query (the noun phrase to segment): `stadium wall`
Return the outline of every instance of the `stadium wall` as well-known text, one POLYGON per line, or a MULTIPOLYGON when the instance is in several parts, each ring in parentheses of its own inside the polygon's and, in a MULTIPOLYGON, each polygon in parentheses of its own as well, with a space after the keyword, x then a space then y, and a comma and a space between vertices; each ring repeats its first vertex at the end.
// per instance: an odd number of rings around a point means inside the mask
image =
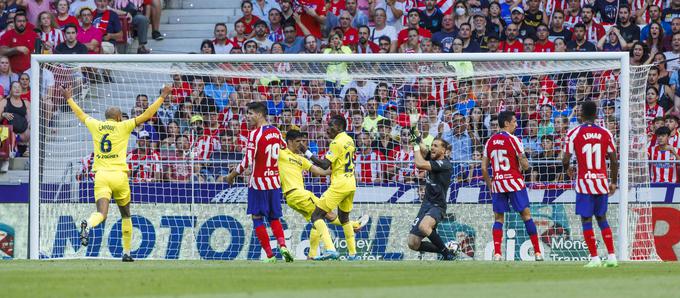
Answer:
MULTIPOLYGON (((138 258, 175 259, 194 258, 227 260, 232 259, 260 259, 261 253, 251 232, 251 222, 245 214, 245 188, 228 186, 221 184, 194 184, 193 196, 188 196, 185 189, 191 189, 189 185, 175 185, 171 188, 148 183, 132 185, 135 234, 133 242, 133 255, 138 258), (194 233, 187 227, 195 227, 194 233)), ((359 186, 356 197, 355 214, 370 214, 370 224, 357 235, 357 249, 365 259, 391 260, 416 259, 418 255, 407 250, 404 241, 418 208, 417 187, 404 184, 359 186)), ((490 201, 485 195, 485 187, 476 185, 455 185, 450 193, 448 215, 438 229, 445 239, 458 239, 466 258, 491 259, 490 201)), ((570 229, 581 229, 578 219, 573 213, 574 192, 570 190, 556 189, 533 189, 529 191, 533 214, 541 235, 543 248, 549 258, 556 260, 573 260, 588 257, 581 240, 570 238, 570 229)), ((41 234, 41 258, 58 258, 78 250, 77 222, 93 210, 92 183, 80 183, 73 190, 65 189, 57 200, 73 202, 68 204, 46 203, 41 210, 42 229, 41 234)), ((0 247, 0 258, 26 258, 28 242, 28 184, 13 186, 0 186, 0 247)), ((680 256, 680 192, 675 185, 653 184, 649 192, 654 203, 652 219, 655 225, 655 242, 660 259, 676 262, 680 256)), ((116 212, 111 211, 109 219, 102 228, 93 230, 94 240, 86 250, 76 253, 82 257, 119 257, 122 250, 120 239, 120 221, 116 212)), ((302 258, 308 245, 310 225, 305 223, 289 208, 284 207, 286 236, 297 257, 302 258)), ((517 260, 530 259, 528 252, 531 245, 519 218, 508 218, 505 239, 509 257, 517 260)), ((650 253, 641 247, 630 254, 632 259, 646 259, 650 253)), ((616 196, 611 199, 610 214, 616 214, 616 196)), ((343 238, 335 236, 339 249, 344 250, 343 238)), ((335 235, 341 236, 342 230, 333 226, 331 229, 335 235)), ((324 191, 320 186, 311 190, 318 194, 324 191)), ((631 243, 635 249, 636 238, 632 237, 631 243)))

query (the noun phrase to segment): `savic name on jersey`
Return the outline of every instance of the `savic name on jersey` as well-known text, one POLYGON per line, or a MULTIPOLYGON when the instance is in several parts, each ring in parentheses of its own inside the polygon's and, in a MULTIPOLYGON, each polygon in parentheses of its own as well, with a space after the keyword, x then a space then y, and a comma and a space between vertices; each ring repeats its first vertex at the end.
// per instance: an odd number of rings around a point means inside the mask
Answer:
POLYGON ((525 188, 524 179, 519 167, 518 156, 524 155, 524 148, 520 139, 506 132, 500 132, 491 137, 487 142, 483 153, 485 157, 489 158, 492 166, 493 174, 492 193, 502 193, 519 191, 525 188))
POLYGON ((575 188, 576 192, 586 194, 607 194, 609 190, 609 186, 607 172, 606 158, 608 153, 616 152, 613 142, 613 137, 608 130, 597 125, 591 124, 584 124, 570 130, 567 134, 567 142, 565 145, 565 152, 576 156, 577 164, 577 178, 575 182, 575 188))

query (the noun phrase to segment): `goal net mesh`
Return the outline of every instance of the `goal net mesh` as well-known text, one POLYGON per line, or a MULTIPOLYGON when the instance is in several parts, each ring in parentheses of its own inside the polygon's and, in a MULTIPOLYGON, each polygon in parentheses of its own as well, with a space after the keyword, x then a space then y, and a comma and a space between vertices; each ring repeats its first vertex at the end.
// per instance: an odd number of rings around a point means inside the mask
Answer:
MULTIPOLYGON (((95 210, 92 165, 94 143, 86 127, 78 121, 58 90, 62 84, 74 87, 74 98, 87 114, 102 121, 107 107, 120 107, 126 119, 137 116, 158 97, 163 84, 173 84, 173 92, 152 120, 136 128, 127 144, 133 230, 132 256, 136 258, 177 259, 261 259, 264 255, 252 231, 252 222, 246 214, 247 177, 241 176, 233 187, 224 182, 226 174, 243 158, 247 131, 245 104, 255 101, 267 101, 270 121, 284 133, 292 128, 306 132, 308 148, 321 157, 330 142, 325 132, 330 115, 344 115, 357 146, 355 174, 358 184, 351 218, 368 215, 369 223, 356 234, 358 254, 368 260, 434 259, 409 250, 406 241, 424 193, 424 172, 414 168, 413 148, 408 142, 409 126, 418 127, 427 143, 440 136, 454 146, 450 158, 454 166, 447 213, 436 229, 445 241, 458 241, 463 259, 488 260, 493 256, 491 196, 482 179, 481 161, 483 144, 498 129, 497 112, 505 110, 515 111, 519 124, 516 134, 523 142, 532 168, 524 174, 544 256, 549 260, 585 260, 588 256, 579 219, 574 212, 575 195, 570 178, 560 162, 567 129, 578 125, 579 101, 595 100, 600 108, 597 124, 611 130, 618 146, 621 123, 621 88, 630 89, 629 163, 620 169, 629 173, 627 225, 630 259, 656 259, 651 218, 650 178, 646 155, 650 122, 645 105, 648 67, 632 67, 629 85, 622 84, 620 60, 575 60, 571 61, 331 62, 303 62, 193 63, 179 62, 111 63, 41 63, 40 100, 40 128, 39 151, 40 202, 39 245, 41 258, 120 257, 122 252, 120 215, 113 201, 106 221, 91 231, 89 247, 81 248, 78 236, 79 222, 95 210)), ((533 249, 519 214, 505 214, 503 252, 508 260, 532 260, 533 249)), ((288 244, 298 259, 307 258, 310 223, 284 203, 283 223, 288 244)), ((608 218, 617 243, 620 237, 618 193, 610 199, 608 218)), ((305 173, 305 186, 319 197, 329 184, 329 177, 313 177, 305 173)), ((341 227, 328 225, 341 255, 347 251, 341 227)), ((607 254, 597 230, 599 254, 607 254)))

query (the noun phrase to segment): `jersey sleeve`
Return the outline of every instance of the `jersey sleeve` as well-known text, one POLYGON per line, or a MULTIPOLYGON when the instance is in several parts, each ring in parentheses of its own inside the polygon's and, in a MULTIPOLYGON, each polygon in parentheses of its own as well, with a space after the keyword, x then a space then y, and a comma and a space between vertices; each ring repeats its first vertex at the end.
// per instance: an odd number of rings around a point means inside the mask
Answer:
POLYGON ((134 118, 133 118, 122 122, 124 130, 128 133, 131 133, 135 128, 137 126, 134 118))
POLYGON ((300 160, 301 158, 302 169, 308 172, 312 165, 312 163, 306 158, 301 157, 300 160))
POLYGON ((443 160, 431 160, 430 162, 431 168, 431 172, 436 172, 447 171, 452 169, 452 166, 450 162, 443 160))
POLYGON ((246 153, 241 162, 235 169, 236 173, 240 174, 244 172, 249 166, 251 164, 255 154, 255 140, 254 134, 255 136, 255 131, 252 131, 249 135, 249 136, 246 147, 246 153))
POLYGON ((89 131, 92 132, 100 123, 100 121, 94 118, 88 116, 85 120, 84 122, 89 131))
POLYGON ((522 139, 520 139, 516 137, 511 137, 510 140, 511 145, 515 151, 517 156, 523 156, 525 152, 524 150, 524 146, 521 140, 522 139))
POLYGON ((329 145, 329 149, 326 153, 324 157, 332 163, 339 158, 342 154, 339 147, 335 141, 334 141, 329 145))

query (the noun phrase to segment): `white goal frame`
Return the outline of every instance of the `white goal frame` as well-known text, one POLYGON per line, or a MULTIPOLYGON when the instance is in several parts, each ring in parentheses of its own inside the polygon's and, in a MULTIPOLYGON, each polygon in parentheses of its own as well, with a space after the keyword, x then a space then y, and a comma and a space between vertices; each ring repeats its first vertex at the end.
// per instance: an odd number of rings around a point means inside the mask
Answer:
MULTIPOLYGON (((628 204, 629 188, 628 173, 629 165, 630 111, 630 68, 628 52, 570 52, 568 53, 500 53, 496 54, 482 53, 442 54, 363 54, 341 55, 305 54, 283 55, 250 55, 240 54, 230 55, 178 54, 132 55, 32 55, 31 60, 31 94, 31 108, 30 123, 34 124, 31 129, 30 138, 36 143, 40 138, 40 125, 36 125, 40 120, 40 62, 82 62, 103 63, 112 62, 142 63, 157 62, 161 63, 182 62, 212 62, 216 63, 235 62, 397 62, 408 62, 425 61, 432 62, 471 61, 552 61, 620 60, 620 98, 621 102, 620 121, 620 155, 619 182, 620 186, 619 217, 619 232, 616 240, 619 259, 629 261, 628 216, 628 204)), ((39 259, 40 187, 39 162, 40 146, 33 144, 30 148, 30 192, 29 215, 29 259, 39 259)))

